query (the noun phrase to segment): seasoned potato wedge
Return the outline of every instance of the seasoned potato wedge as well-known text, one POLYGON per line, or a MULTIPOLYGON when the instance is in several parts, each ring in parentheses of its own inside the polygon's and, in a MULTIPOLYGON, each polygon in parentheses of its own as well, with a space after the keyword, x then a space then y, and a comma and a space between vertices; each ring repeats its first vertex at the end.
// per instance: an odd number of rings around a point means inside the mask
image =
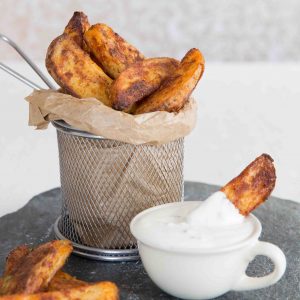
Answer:
POLYGON ((74 14, 65 28, 64 33, 68 35, 70 37, 82 48, 86 50, 87 45, 86 47, 83 37, 84 33, 89 29, 90 25, 87 16, 82 12, 74 12, 74 14))
MULTIPOLYGON (((58 271, 51 280, 46 290, 49 291, 67 289, 83 285, 87 285, 87 283, 83 281, 79 280, 64 272, 58 271)), ((17 269, 25 258, 32 250, 26 245, 21 245, 16 248, 12 250, 9 254, 7 258, 4 272, 3 276, 9 275, 17 270, 17 269)))
POLYGON ((275 168, 273 164, 273 160, 268 154, 263 154, 258 157, 252 162, 242 171, 240 175, 233 179, 220 190, 225 193, 227 197, 239 210, 242 215, 247 215, 253 210, 267 199, 271 193, 275 186, 276 179, 276 175, 275 168))
POLYGON ((26 245, 21 245, 17 247, 10 252, 6 260, 6 262, 3 276, 5 276, 9 275, 15 271, 19 266, 22 262, 23 259, 30 253, 31 249, 26 245))
POLYGON ((41 291, 47 288, 50 281, 56 273, 64 264, 66 260, 72 251, 72 244, 68 241, 51 241, 36 248, 26 255, 21 261, 16 268, 12 268, 8 275, 4 276, 2 279, 2 283, 0 289, 0 295, 19 294, 29 294, 41 291))
POLYGON ((85 41, 93 56, 97 62, 110 77, 114 79, 118 77, 120 73, 126 69, 127 67, 135 62, 143 60, 144 56, 134 47, 128 43, 108 26, 104 24, 95 24, 90 27, 90 29, 85 32, 84 37, 85 41))
POLYGON ((111 282, 100 282, 98 283, 91 284, 84 286, 80 286, 69 289, 57 291, 54 291, 32 294, 27 295, 25 294, 7 295, 0 297, 0 300, 80 300, 119 300, 118 290, 117 286, 111 282))
POLYGON ((120 74, 113 84, 110 91, 110 95, 113 108, 120 110, 126 109, 136 102, 149 95, 159 88, 163 81, 174 73, 179 64, 177 60, 170 58, 150 58, 133 64, 120 74))
POLYGON ((107 76, 103 71, 77 43, 71 38, 67 34, 63 34, 54 40, 50 45, 47 52, 46 61, 46 66, 50 74, 59 85, 68 93, 76 97, 81 98, 93 97, 99 100, 107 106, 111 106, 109 98, 109 89, 112 82, 112 79, 107 76))
POLYGON ((60 271, 58 271, 52 279, 49 284, 47 291, 63 290, 81 286, 85 286, 89 284, 88 283, 84 281, 79 280, 72 276, 64 272, 60 271))
POLYGON ((134 114, 138 114, 157 111, 177 112, 184 106, 190 95, 196 86, 204 71, 204 59, 201 53, 198 49, 193 48, 187 52, 174 74, 163 82, 159 89, 141 101, 137 103, 134 114))

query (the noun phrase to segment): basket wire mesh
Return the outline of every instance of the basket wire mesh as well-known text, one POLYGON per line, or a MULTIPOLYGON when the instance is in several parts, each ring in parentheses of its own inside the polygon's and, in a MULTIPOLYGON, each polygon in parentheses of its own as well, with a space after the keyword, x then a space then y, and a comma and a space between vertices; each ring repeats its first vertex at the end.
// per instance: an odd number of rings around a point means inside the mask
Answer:
POLYGON ((183 194, 183 165, 184 143, 183 138, 160 146, 146 145, 133 145, 122 142, 89 135, 63 126, 55 121, 54 125, 57 129, 60 164, 60 170, 63 206, 61 216, 55 226, 56 235, 60 238, 66 238, 72 241, 75 249, 75 253, 95 259, 108 260, 132 260, 138 258, 136 241, 130 232, 129 225, 132 218, 144 209, 161 204, 172 202, 181 201, 183 194))
MULTIPOLYGON (((61 215, 54 225, 54 230, 57 237, 61 239, 70 239, 73 243, 75 253, 90 258, 104 260, 132 260, 138 258, 136 242, 129 230, 129 223, 136 214, 145 209, 160 204, 182 200, 183 192, 183 138, 161 146, 140 145, 136 146, 113 140, 104 139, 73 128, 62 121, 53 121, 52 123, 57 129, 60 163, 61 184, 63 205, 61 215)), ((43 80, 49 88, 56 89, 50 81, 18 46, 9 38, 0 33, 0 39, 14 48, 43 80)), ((40 86, 0 62, 0 68, 32 88, 39 90, 40 86)))

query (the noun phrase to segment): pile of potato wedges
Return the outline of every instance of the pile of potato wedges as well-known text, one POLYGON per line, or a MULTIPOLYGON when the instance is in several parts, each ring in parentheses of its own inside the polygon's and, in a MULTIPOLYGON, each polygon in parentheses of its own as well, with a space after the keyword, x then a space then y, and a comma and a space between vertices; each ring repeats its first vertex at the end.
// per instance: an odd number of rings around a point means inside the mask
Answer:
POLYGON ((181 61, 169 57, 147 58, 137 49, 126 41, 105 24, 97 24, 90 26, 87 16, 81 12, 75 12, 62 34, 51 42, 46 55, 46 66, 50 74, 61 88, 63 92, 79 98, 87 98, 92 97, 97 99, 106 105, 114 109, 133 114, 139 114, 157 111, 178 112, 186 103, 201 77, 204 71, 204 59, 200 51, 195 48, 188 51, 181 61))
POLYGON ((77 299, 86 300, 115 300, 119 299, 119 294, 117 286, 113 282, 104 281, 96 283, 89 283, 79 280, 60 270, 62 268, 72 251, 72 246, 70 242, 65 240, 60 241, 55 240, 31 249, 25 245, 21 245, 10 252, 7 258, 4 273, 0 280, 0 300, 73 300, 77 299))

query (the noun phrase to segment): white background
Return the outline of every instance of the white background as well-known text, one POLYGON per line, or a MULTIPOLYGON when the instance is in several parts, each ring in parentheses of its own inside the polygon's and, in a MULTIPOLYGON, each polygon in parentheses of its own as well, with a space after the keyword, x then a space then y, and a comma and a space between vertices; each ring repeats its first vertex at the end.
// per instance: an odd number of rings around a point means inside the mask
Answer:
MULTIPOLYGON (((276 188, 273 194, 286 199, 300 201, 300 161, 299 156, 300 150, 299 133, 300 87, 298 83, 300 76, 300 64, 269 64, 265 63, 221 64, 208 63, 205 74, 194 94, 198 104, 198 124, 190 136, 186 138, 185 161, 185 179, 222 185, 238 174, 245 166, 257 156, 264 152, 269 153, 275 160, 278 178, 276 188)), ((33 196, 46 190, 59 186, 58 155, 55 129, 50 126, 48 130, 38 131, 27 126, 28 118, 28 107, 24 97, 32 90, 3 72, 0 72, 0 86, 2 87, 0 117, 0 215, 11 212, 25 204, 33 196)), ((26 65, 18 62, 6 62, 11 66, 32 79, 39 82, 26 65)))
MULTIPOLYGON (((235 176, 254 158, 264 152, 270 153, 275 161, 278 178, 274 195, 300 202, 300 141, 299 137, 300 83, 300 0, 243 1, 239 0, 109 0, 53 0, 49 1, 31 0, 0 0, 0 32, 7 35, 17 42, 33 60, 42 66, 48 44, 61 32, 75 10, 85 11, 91 23, 101 22, 106 23, 141 50, 147 57, 168 56, 180 59, 190 47, 198 47, 203 53, 207 61, 205 74, 194 94, 199 106, 197 127, 186 140, 185 163, 185 179, 222 185, 235 176)), ((13 211, 23 205, 33 196, 46 190, 59 186, 58 157, 55 130, 37 131, 27 126, 28 108, 23 97, 32 91, 0 70, 1 103, 0 112, 0 215, 13 211)), ((4 62, 32 79, 37 80, 29 68, 22 63, 12 49, 2 43, 0 47, 0 61, 4 62)))

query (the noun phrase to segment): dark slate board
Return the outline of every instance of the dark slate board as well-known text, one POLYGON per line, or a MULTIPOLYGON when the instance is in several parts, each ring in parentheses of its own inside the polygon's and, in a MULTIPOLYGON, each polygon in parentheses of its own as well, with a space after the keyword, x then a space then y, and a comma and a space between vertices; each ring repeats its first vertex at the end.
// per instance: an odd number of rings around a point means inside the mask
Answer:
MULTIPOLYGON (((284 252, 287 258, 287 270, 281 281, 270 287, 260 290, 244 292, 230 292, 216 299, 245 300, 273 299, 296 300, 300 298, 300 205, 294 202, 273 197, 255 211, 255 215, 261 220, 263 228, 262 240, 271 242, 279 246, 284 252)), ((53 229, 53 224, 60 212, 61 200, 60 189, 54 189, 34 197, 26 206, 16 212, 0 218, 0 270, 4 268, 5 258, 10 250, 18 245, 25 243, 35 245, 45 242, 54 238, 53 229)), ((163 292, 153 284, 143 268, 140 261, 136 262, 122 263, 98 262, 85 259, 73 255, 66 265, 65 270, 81 279, 89 281, 109 280, 117 283, 121 292, 121 299, 139 300, 146 299, 174 299, 163 292)), ((187 182, 185 186, 185 200, 204 199, 219 187, 199 183, 187 182)), ((264 275, 272 270, 272 263, 264 257, 258 256, 246 272, 251 275, 264 275)))

